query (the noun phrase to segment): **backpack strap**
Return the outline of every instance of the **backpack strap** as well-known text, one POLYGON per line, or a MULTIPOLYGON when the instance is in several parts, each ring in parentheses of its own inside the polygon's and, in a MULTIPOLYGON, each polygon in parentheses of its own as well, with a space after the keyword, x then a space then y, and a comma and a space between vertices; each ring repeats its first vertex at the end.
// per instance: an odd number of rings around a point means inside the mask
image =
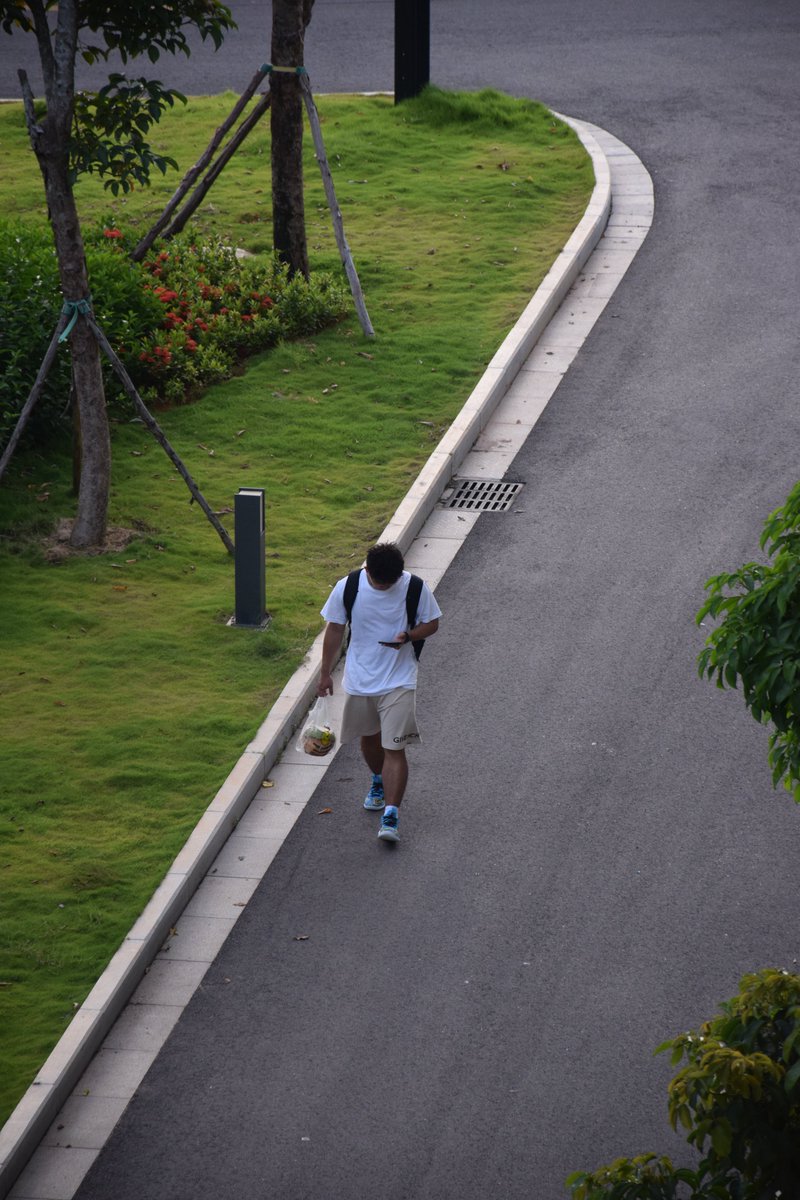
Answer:
POLYGON ((343 597, 343 601, 346 612, 348 625, 350 625, 352 620, 352 610, 359 586, 361 571, 360 568, 349 573, 346 582, 343 597))
MULTIPOLYGON (((406 599, 406 609, 409 628, 413 628, 417 623, 417 613, 422 590, 423 582, 420 577, 412 574, 410 578, 406 599)), ((426 639, 421 639, 412 643, 413 648, 416 658, 419 659, 426 639)))

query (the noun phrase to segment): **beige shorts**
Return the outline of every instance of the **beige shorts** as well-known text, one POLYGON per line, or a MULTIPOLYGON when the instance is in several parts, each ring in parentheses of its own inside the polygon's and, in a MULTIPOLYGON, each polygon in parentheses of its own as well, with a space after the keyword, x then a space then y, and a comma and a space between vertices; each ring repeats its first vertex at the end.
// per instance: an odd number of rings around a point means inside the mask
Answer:
POLYGON ((416 718, 416 693, 414 689, 397 688, 389 693, 365 696, 346 695, 342 719, 341 742, 347 742, 359 737, 381 733, 381 744, 384 749, 401 749, 421 741, 416 718))

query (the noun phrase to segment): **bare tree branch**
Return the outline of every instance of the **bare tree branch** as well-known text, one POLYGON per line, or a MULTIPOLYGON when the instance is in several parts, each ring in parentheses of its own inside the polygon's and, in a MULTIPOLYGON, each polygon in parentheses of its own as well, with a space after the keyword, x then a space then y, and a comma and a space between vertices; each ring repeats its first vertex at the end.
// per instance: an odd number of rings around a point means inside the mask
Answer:
POLYGON ((36 122, 35 113, 35 98, 28 79, 27 74, 24 70, 18 69, 18 75, 20 82, 27 127, 33 149, 36 150, 36 142, 43 132, 42 126, 36 122))
POLYGON ((45 86, 46 95, 50 93, 55 76, 55 64, 51 37, 45 7, 41 0, 28 0, 28 7, 33 18, 34 30, 37 41, 45 86))

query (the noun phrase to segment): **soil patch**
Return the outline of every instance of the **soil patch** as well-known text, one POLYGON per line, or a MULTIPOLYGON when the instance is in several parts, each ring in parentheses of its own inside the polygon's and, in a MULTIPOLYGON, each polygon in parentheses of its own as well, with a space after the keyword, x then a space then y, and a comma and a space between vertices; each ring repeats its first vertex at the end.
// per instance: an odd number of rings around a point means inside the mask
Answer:
POLYGON ((103 545, 84 549, 73 548, 69 543, 74 523, 73 519, 64 518, 59 520, 54 531, 42 542, 46 561, 54 563, 62 562, 73 557, 87 557, 110 553, 117 553, 123 549, 134 539, 141 536, 143 530, 109 525, 103 545))

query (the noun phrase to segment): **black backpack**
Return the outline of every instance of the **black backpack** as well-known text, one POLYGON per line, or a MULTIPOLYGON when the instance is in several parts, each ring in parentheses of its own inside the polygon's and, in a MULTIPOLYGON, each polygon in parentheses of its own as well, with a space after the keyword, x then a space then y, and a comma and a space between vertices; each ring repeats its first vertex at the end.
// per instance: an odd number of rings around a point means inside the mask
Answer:
MULTIPOLYGON (((413 628, 417 623, 417 611, 424 581, 418 576, 411 574, 406 599, 407 620, 409 628, 413 628)), ((361 569, 352 571, 348 574, 344 592, 343 600, 347 615, 347 623, 351 625, 352 611, 359 585, 361 569)), ((420 656, 426 639, 418 639, 411 643, 417 660, 420 656)))

